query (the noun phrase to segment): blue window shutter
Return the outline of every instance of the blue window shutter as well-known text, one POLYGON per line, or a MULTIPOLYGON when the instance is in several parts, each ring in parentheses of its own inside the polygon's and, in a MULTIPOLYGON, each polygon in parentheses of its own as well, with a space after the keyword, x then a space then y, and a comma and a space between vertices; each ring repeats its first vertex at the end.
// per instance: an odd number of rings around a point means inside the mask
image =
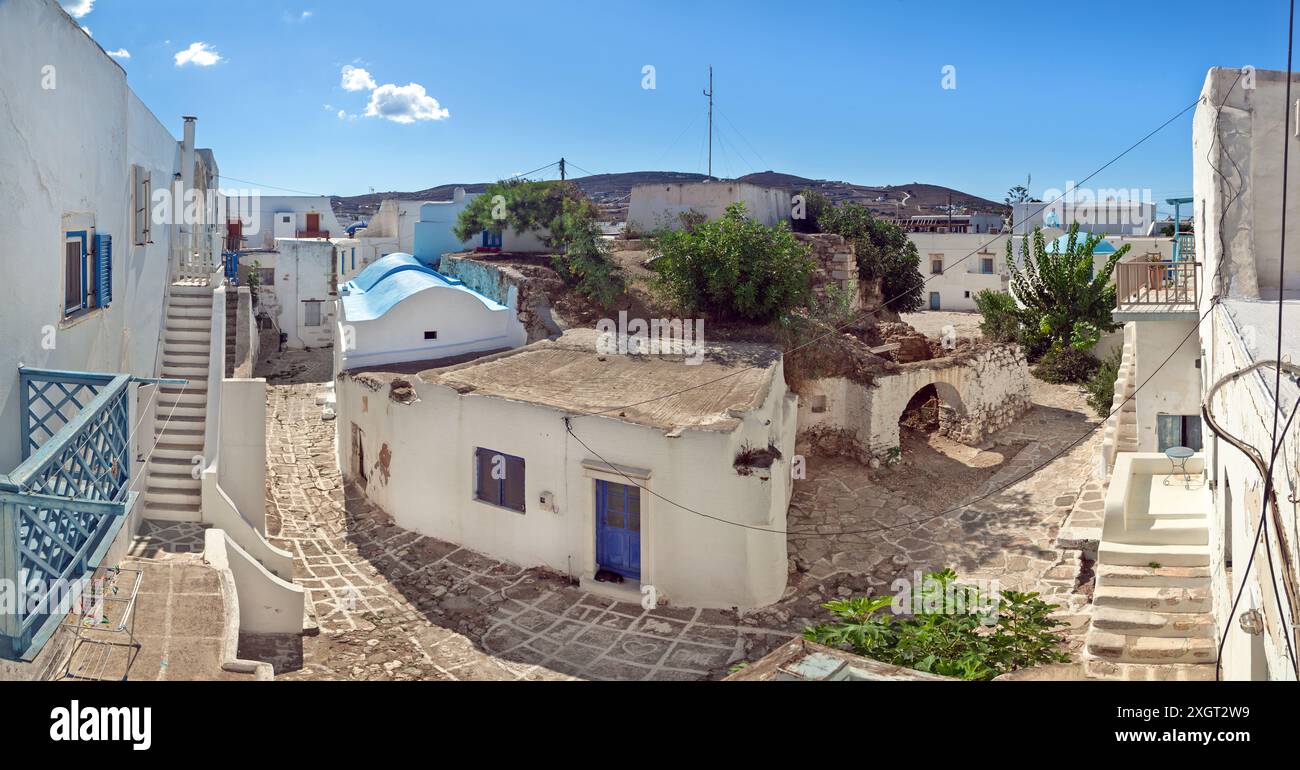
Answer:
POLYGON ((108 234, 96 234, 95 256, 96 272, 96 307, 104 307, 110 304, 112 300, 112 236, 108 234))

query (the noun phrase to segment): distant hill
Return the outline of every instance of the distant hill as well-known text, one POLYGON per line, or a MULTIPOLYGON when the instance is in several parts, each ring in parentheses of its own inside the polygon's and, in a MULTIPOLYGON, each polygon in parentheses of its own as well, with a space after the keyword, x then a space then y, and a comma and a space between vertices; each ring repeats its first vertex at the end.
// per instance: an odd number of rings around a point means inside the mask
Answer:
MULTIPOLYGON (((942 186, 916 182, 903 185, 868 186, 839 181, 816 180, 774 171, 765 171, 742 176, 735 180, 794 191, 814 189, 836 202, 855 201, 882 215, 904 218, 915 215, 946 213, 949 202, 958 210, 987 213, 1005 213, 1004 204, 942 186)), ((600 205, 610 220, 619 221, 626 217, 627 201, 633 186, 641 184, 656 184, 705 180, 707 176, 694 173, 662 171, 636 171, 571 178, 593 201, 600 205)), ((449 200, 455 188, 460 187, 471 193, 484 191, 488 183, 461 183, 442 185, 412 192, 386 192, 344 197, 334 196, 332 200, 336 214, 343 220, 369 217, 384 199, 415 200, 449 200)))

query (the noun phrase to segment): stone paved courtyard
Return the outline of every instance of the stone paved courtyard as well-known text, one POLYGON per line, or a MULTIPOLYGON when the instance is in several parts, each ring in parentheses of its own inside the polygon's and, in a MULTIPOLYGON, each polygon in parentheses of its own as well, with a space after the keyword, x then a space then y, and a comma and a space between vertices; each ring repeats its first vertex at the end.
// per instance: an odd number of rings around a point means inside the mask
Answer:
POLYGON ((789 515, 791 572, 786 596, 777 605, 749 613, 664 606, 650 611, 583 592, 559 574, 512 565, 396 527, 382 510, 368 503, 358 489, 342 486, 334 455, 332 422, 321 420, 320 383, 280 382, 272 378, 268 387, 268 527, 273 541, 295 554, 295 579, 307 589, 320 632, 292 642, 244 637, 239 656, 272 661, 280 679, 719 679, 739 662, 755 660, 826 615, 819 605, 832 598, 888 589, 891 582, 916 570, 952 566, 962 577, 998 579, 1002 588, 1042 590, 1072 613, 1088 601, 1074 586, 1079 559, 1056 550, 1055 536, 1082 484, 1099 432, 1094 432, 1045 470, 1030 469, 1081 436, 1093 424, 1077 391, 1034 382, 1036 408, 993 440, 1024 447, 993 472, 980 494, 1014 482, 961 512, 935 517, 867 479, 862 466, 836 458, 810 458, 808 479, 798 482, 789 515))

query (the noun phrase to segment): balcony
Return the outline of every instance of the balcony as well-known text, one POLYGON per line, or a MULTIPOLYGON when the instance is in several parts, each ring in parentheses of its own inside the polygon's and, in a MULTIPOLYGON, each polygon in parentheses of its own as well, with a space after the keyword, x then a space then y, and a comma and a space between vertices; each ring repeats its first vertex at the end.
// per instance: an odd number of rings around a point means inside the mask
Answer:
POLYGON ((86 580, 100 563, 126 519, 137 493, 130 492, 131 460, 129 412, 130 376, 42 370, 20 367, 20 415, 23 429, 22 462, 10 474, 0 476, 0 581, 16 590, 13 609, 0 613, 0 657, 31 659, 52 634, 86 580))
POLYGON ((329 230, 309 229, 300 229, 296 231, 296 237, 303 239, 327 239, 331 236, 329 230))
POLYGON ((1195 318, 1197 308, 1199 263, 1187 260, 1169 261, 1136 261, 1119 263, 1115 268, 1116 300, 1115 320, 1121 322, 1161 316, 1176 318, 1195 318))

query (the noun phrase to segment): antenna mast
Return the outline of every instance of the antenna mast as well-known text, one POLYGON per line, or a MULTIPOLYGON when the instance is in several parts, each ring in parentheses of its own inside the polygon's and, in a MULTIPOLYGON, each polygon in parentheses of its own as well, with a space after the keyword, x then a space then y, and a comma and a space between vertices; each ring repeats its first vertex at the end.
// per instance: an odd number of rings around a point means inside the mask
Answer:
POLYGON ((708 97, 708 177, 712 179, 712 137, 713 133, 712 129, 713 119, 713 97, 714 95, 712 66, 709 66, 709 89, 703 93, 708 97))

